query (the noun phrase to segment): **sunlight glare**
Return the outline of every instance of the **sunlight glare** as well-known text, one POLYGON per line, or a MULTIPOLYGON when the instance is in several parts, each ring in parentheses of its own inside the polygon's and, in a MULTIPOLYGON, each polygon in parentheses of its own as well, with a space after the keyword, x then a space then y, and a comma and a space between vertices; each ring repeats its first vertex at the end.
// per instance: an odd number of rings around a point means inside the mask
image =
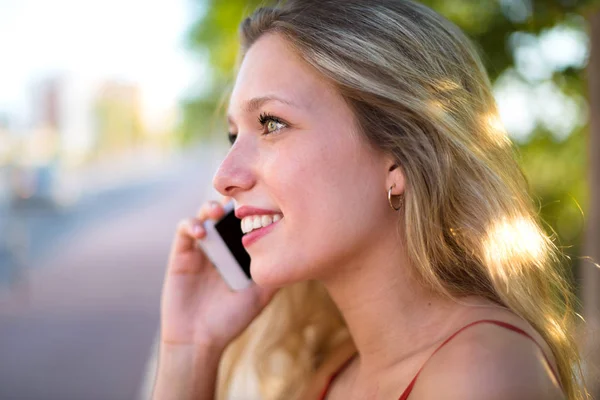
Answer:
POLYGON ((521 217, 510 220, 506 218, 492 225, 484 242, 484 250, 487 258, 493 264, 502 264, 512 266, 509 271, 514 271, 519 261, 524 261, 530 259, 537 259, 543 256, 543 239, 538 227, 530 220, 521 217))

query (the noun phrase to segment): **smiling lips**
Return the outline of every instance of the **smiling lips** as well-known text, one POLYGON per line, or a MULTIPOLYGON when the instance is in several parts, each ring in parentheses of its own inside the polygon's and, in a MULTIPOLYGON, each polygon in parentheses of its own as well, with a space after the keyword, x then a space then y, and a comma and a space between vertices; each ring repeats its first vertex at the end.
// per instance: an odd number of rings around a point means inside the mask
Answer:
POLYGON ((283 218, 282 214, 275 214, 273 215, 263 215, 259 216, 257 215, 245 217, 242 221, 242 229, 245 233, 242 237, 242 243, 245 248, 247 248, 252 244, 276 228, 276 227, 283 218), (263 226, 263 219, 268 223, 263 226))
POLYGON ((241 221, 241 225, 243 233, 249 233, 257 229, 268 226, 273 223, 278 221, 283 218, 282 214, 275 214, 273 215, 256 215, 244 217, 241 221))
POLYGON ((243 241, 244 245, 247 246, 270 231, 274 227, 272 226, 283 218, 283 214, 277 211, 257 208, 249 206, 242 206, 235 210, 235 216, 241 220, 241 228, 244 234, 243 241), (264 229, 268 227, 270 229, 264 229))
POLYGON ((272 223, 280 220, 283 216, 283 214, 277 211, 270 210, 247 206, 241 206, 235 210, 235 216, 241 220, 241 225, 243 233, 248 233, 255 229, 268 226, 272 223))

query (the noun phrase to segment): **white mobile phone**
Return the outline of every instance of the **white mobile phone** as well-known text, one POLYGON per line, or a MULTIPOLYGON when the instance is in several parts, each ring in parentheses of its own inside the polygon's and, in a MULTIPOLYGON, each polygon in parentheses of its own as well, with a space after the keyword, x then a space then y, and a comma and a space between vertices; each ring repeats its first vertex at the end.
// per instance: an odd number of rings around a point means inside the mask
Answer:
POLYGON ((241 227, 241 220, 236 217, 234 213, 234 203, 231 201, 224 206, 225 214, 219 221, 206 220, 204 225, 206 232, 205 238, 198 240, 197 245, 204 250, 208 257, 215 266, 229 287, 234 290, 238 291, 249 287, 252 283, 250 272, 250 257, 243 246, 242 241, 243 233, 241 227))

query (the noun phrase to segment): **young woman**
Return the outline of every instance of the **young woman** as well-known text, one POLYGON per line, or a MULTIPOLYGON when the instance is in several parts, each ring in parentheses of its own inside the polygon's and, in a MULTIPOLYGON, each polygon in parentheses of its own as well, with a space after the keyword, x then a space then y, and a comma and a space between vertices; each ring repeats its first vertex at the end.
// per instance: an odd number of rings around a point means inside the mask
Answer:
POLYGON ((460 30, 430 9, 406 0, 291 0, 272 8, 261 8, 243 22, 241 61, 227 111, 232 147, 214 177, 214 186, 227 199, 235 199, 237 217, 261 220, 243 242, 252 259, 251 272, 256 285, 239 293, 230 291, 195 242, 204 237, 203 221, 223 215, 220 203, 205 203, 196 217, 182 222, 176 232, 163 290, 160 357, 153 399, 210 399, 225 396, 233 374, 244 360, 255 366, 263 399, 581 399, 579 360, 573 337, 571 294, 567 280, 560 274, 560 254, 541 226, 525 178, 515 160, 514 149, 500 124, 488 77, 473 46, 460 30))

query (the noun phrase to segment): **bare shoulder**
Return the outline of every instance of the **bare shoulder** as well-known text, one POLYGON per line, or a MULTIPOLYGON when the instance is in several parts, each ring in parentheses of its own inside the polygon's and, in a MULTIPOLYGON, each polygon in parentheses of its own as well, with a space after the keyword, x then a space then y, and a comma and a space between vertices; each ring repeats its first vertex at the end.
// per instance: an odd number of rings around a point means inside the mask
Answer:
POLYGON ((560 388, 541 349, 530 339, 523 335, 495 325, 486 323, 473 326, 460 333, 436 353, 424 367, 415 385, 411 398, 418 399, 491 399, 546 399, 551 400, 564 398, 560 388))

